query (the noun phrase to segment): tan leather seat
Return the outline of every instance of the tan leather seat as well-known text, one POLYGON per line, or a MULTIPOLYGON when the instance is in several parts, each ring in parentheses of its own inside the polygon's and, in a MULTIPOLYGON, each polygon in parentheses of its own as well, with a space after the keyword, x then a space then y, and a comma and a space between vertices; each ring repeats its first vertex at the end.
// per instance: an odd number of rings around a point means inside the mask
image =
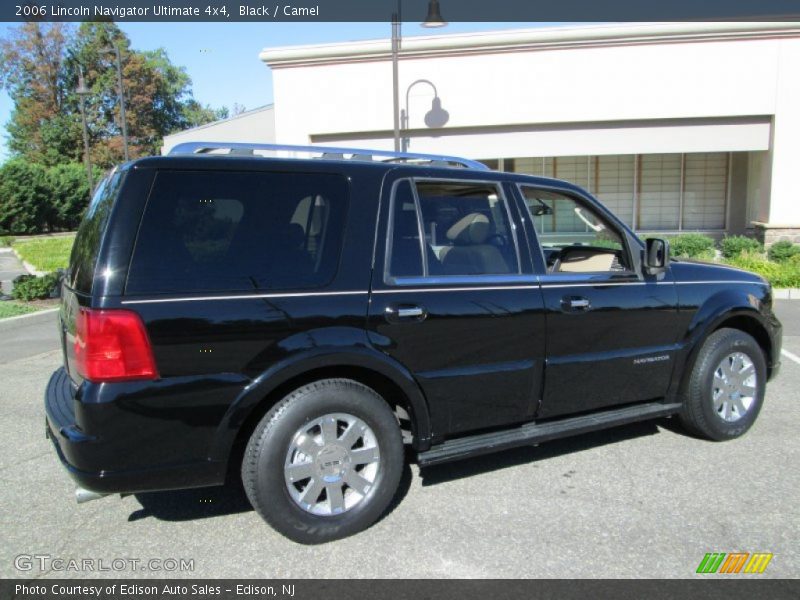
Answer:
POLYGON ((496 246, 485 243, 492 230, 488 217, 480 213, 472 213, 456 221, 446 233, 446 238, 454 244, 442 256, 442 264, 445 274, 501 274, 510 272, 508 264, 496 246))
POLYGON ((615 256, 611 253, 601 252, 594 250, 584 250, 580 248, 566 248, 562 253, 557 270, 560 272, 577 273, 592 272, 603 272, 612 270, 615 256))

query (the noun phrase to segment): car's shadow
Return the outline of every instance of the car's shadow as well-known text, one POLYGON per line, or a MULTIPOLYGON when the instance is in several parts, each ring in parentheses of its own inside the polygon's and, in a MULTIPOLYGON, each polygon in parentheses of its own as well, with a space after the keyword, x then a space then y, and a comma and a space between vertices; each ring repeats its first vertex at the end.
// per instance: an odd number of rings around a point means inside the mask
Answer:
POLYGON ((660 426, 664 426, 669 420, 664 419, 656 421, 640 422, 547 442, 537 446, 525 446, 467 459, 425 467, 419 470, 423 487, 525 464, 530 464, 556 457, 644 436, 657 434, 660 426))
MULTIPOLYGON (((549 442, 537 447, 521 447, 449 463, 421 468, 420 473, 422 485, 427 486, 524 464, 529 464, 555 457, 578 452, 644 436, 658 434, 659 426, 672 431, 681 431, 680 426, 666 419, 655 421, 636 423, 549 442)), ((253 510, 239 481, 233 478, 231 483, 225 486, 173 491, 139 493, 134 495, 142 507, 130 514, 128 520, 135 521, 150 517, 168 521, 186 521, 241 513, 253 510)), ((412 473, 409 465, 414 459, 413 453, 408 452, 397 493, 381 519, 391 513, 402 501, 409 491, 412 479, 412 473)))
POLYGON ((128 521, 135 521, 151 517, 161 520, 174 521, 185 521, 240 513, 253 510, 241 485, 231 484, 225 486, 211 487, 183 490, 139 493, 134 495, 142 507, 129 515, 128 521))
MULTIPOLYGON (((253 511, 240 480, 233 479, 227 485, 221 486, 172 491, 140 493, 133 495, 142 507, 131 513, 128 518, 130 522, 152 517, 160 520, 173 521, 184 521, 229 515, 253 511)), ((404 465, 397 491, 390 504, 381 519, 391 513, 402 501, 408 492, 412 478, 411 470, 407 459, 404 465)))

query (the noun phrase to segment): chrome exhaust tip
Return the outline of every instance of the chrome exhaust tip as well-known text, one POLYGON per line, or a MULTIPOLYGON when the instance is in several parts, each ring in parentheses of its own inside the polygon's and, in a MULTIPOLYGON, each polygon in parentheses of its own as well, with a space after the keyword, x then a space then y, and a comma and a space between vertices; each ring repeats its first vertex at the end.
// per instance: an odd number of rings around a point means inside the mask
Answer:
POLYGON ((82 504, 90 501, 102 498, 109 494, 95 492, 79 487, 75 491, 75 497, 78 504, 82 504))

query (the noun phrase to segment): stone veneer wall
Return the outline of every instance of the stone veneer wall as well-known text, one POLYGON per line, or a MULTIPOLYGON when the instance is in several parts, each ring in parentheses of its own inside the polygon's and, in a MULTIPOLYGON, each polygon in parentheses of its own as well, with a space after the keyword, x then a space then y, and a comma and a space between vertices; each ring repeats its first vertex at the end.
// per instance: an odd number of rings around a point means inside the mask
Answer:
POLYGON ((779 241, 788 241, 800 244, 800 226, 793 227, 789 226, 785 227, 780 227, 766 226, 762 224, 755 224, 755 236, 766 248, 779 241))

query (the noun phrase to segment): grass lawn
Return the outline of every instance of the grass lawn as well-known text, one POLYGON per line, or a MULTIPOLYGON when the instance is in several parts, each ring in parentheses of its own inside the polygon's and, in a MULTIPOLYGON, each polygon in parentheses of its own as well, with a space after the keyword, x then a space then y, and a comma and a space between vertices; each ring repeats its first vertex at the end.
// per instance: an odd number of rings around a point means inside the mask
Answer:
POLYGON ((38 307, 12 301, 0 301, 0 319, 27 314, 39 310, 38 307))
POLYGON ((13 242, 13 247, 25 261, 31 264, 37 271, 46 272, 52 272, 60 268, 67 268, 75 236, 62 236, 60 237, 51 237, 29 240, 21 240, 13 242))

